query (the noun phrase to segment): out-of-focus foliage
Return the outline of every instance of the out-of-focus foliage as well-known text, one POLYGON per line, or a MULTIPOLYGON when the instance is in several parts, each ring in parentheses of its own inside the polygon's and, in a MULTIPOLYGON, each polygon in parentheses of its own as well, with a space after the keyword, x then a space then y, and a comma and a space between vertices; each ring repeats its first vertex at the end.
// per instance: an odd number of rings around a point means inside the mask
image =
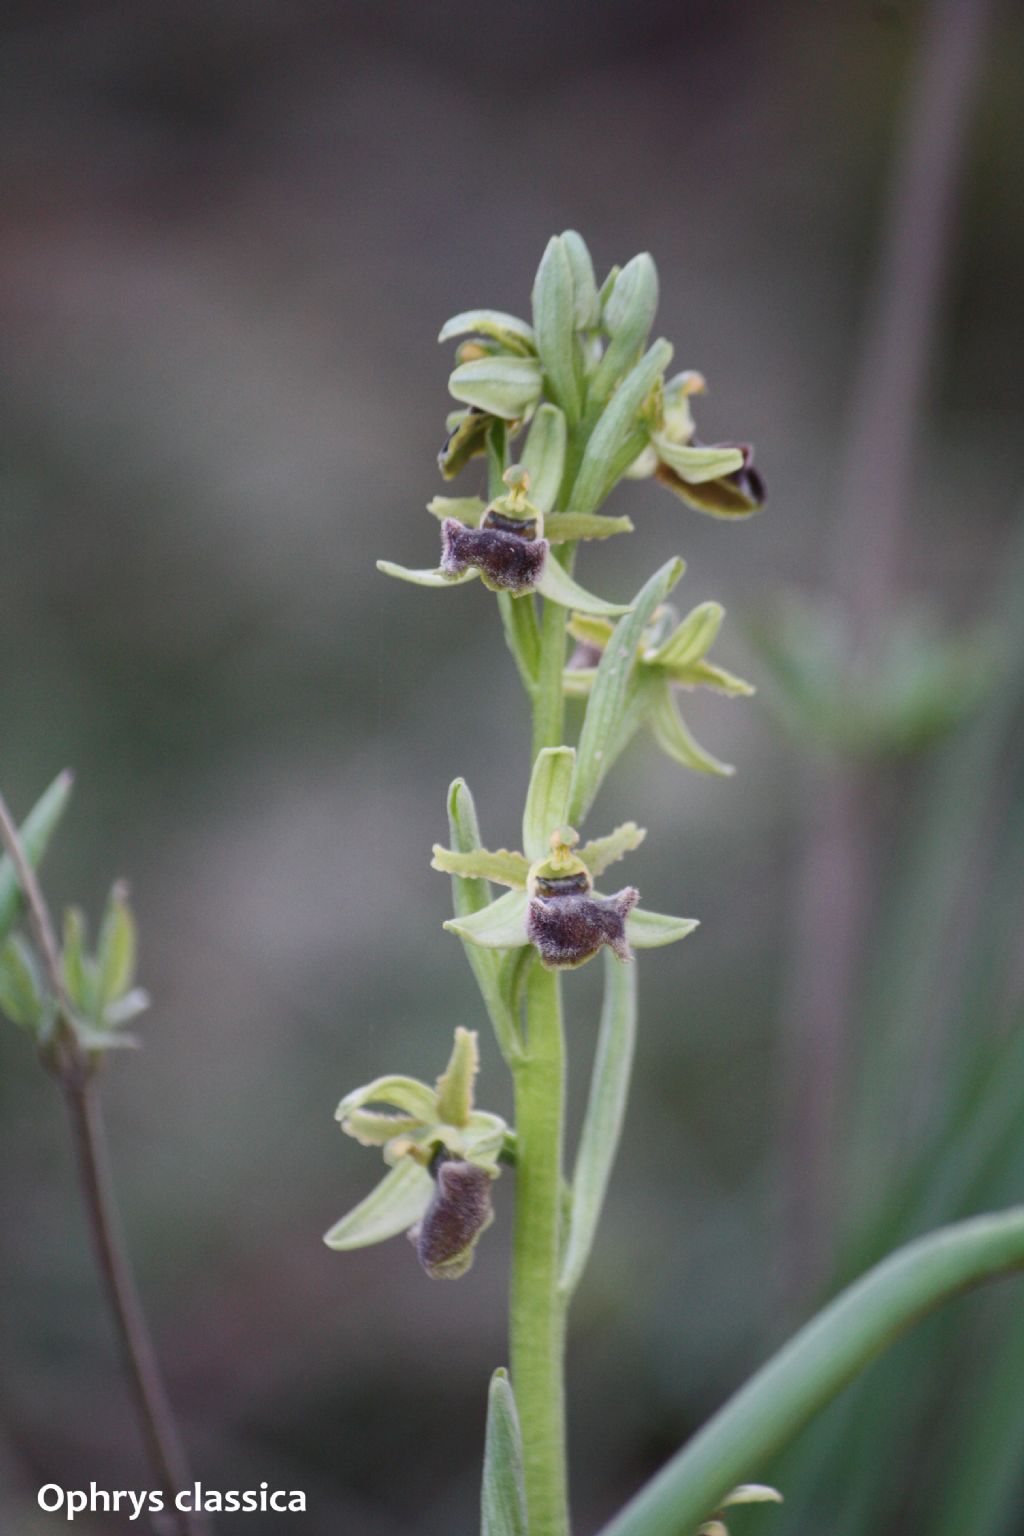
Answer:
MULTIPOLYGON (((153 1005, 141 1057, 112 1060, 107 1074, 117 1175, 146 1292, 204 1482, 306 1487, 305 1536, 446 1536, 475 1522, 488 1373, 505 1349, 498 1296, 512 1181, 495 1185, 496 1222, 456 1297, 374 1248, 337 1266, 319 1233, 365 1190, 365 1163, 330 1121, 341 1090, 396 1062, 429 1079, 453 1025, 484 1026, 473 982, 441 924, 448 895, 428 865, 454 772, 508 817, 487 836, 514 847, 527 767, 518 759, 522 708, 485 592, 410 616, 409 597, 371 569, 384 540, 423 566, 436 559, 437 528, 421 507, 447 486, 435 468, 448 382, 436 328, 466 295, 514 307, 550 227, 581 227, 600 265, 624 249, 653 249, 665 280, 660 323, 719 385, 700 405, 710 438, 736 420, 758 441, 772 508, 734 538, 644 483, 607 507, 640 530, 587 551, 594 590, 635 591, 664 544, 664 520, 685 517, 688 570, 740 620, 763 611, 785 585, 818 592, 846 387, 895 114, 917 32, 915 7, 662 5, 573 8, 421 6, 102 6, 73 0, 54 15, 18 2, 5 13, 4 174, 0 717, 4 786, 19 813, 65 761, 80 770, 75 832, 52 850, 46 881, 57 909, 73 893, 97 912, 116 873, 130 868, 153 1005)), ((570 1380, 579 1529, 593 1529, 764 1356, 790 1322, 775 1302, 774 1141, 779 971, 790 943, 791 849, 806 807, 791 775, 799 754, 763 711, 733 709, 702 690, 686 700, 687 725, 738 768, 735 783, 664 773, 645 734, 628 749, 632 785, 602 802, 609 826, 631 814, 671 831, 633 857, 645 903, 701 917, 699 935, 640 974, 643 1015, 633 1107, 594 1259, 579 1295, 570 1380)), ((847 1169, 845 1275, 911 1232, 1021 1195, 1018 935, 1021 917, 1020 687, 1001 671, 932 756, 892 763, 879 813, 875 941, 849 1101, 856 1155, 847 1169)), ((938 611, 943 634, 983 634, 1003 656, 1009 610, 995 602, 1019 493, 1019 205, 1021 17, 1005 7, 990 51, 904 584, 938 611)), ((24 1038, 8 1030, 0 1053, 1 1525, 34 1532, 39 1482, 135 1486, 138 1461, 71 1183, 63 1124, 24 1038)), ((900 1348, 776 1470, 783 1508, 730 1511, 729 1529, 1014 1532, 1006 1501, 1020 1460, 1019 1337, 1007 1349, 1003 1297, 972 1301, 900 1348)), ((714 657, 766 691, 767 664, 725 635, 714 657)), ((598 1002, 581 974, 570 1028, 596 1039, 598 1002)), ((471 461, 451 494, 487 494, 480 461, 471 461)))

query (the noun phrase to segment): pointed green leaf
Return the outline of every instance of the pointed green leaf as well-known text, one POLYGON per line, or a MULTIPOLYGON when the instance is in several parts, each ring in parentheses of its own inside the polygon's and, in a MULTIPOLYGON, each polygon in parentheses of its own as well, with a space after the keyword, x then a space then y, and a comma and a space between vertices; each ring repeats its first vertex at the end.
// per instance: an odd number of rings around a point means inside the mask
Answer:
POLYGON ((589 841, 578 850, 579 856, 586 865, 592 876, 596 879, 612 864, 639 847, 646 837, 646 830, 640 827, 632 820, 619 826, 610 835, 589 841))
POLYGON ((634 525, 629 517, 614 517, 593 513, 580 513, 567 511, 551 513, 545 518, 544 533, 550 543, 603 539, 622 533, 634 532, 634 525))
POLYGON ((450 498, 436 495, 427 505, 427 510, 440 521, 448 517, 452 517, 467 526, 474 527, 478 526, 486 509, 486 503, 479 497, 450 498))
POLYGON ((492 1377, 489 1391, 481 1505, 481 1536, 529 1536, 527 1518, 521 1432, 512 1388, 505 1369, 497 1369, 492 1377))
POLYGON ((119 882, 111 891, 101 926, 97 951, 99 1004, 101 1009, 128 992, 134 980, 137 951, 137 933, 135 921, 127 901, 127 887, 119 882))
MULTIPOLYGON (((66 808, 72 787, 72 775, 65 771, 58 776, 40 798, 21 826, 20 839, 26 857, 33 868, 40 866, 52 836, 66 808)), ((0 943, 7 937, 22 911, 22 897, 16 873, 8 856, 4 855, 0 860, 0 943)))
POLYGON ((350 1110, 374 1104, 385 1104, 428 1125, 437 1119, 436 1091, 419 1080, 403 1075, 393 1074, 379 1077, 363 1087, 353 1090, 342 1099, 336 1111, 335 1117, 345 1130, 345 1121, 350 1110))
POLYGON ((666 464, 682 479, 692 485, 703 484, 737 472, 744 467, 745 456, 742 450, 731 445, 693 446, 674 443, 664 434, 654 433, 651 438, 660 459, 666 464))
POLYGON ((324 1242, 334 1250, 347 1251, 367 1246, 389 1239, 410 1228, 423 1215, 432 1197, 434 1186, 429 1173, 410 1158, 404 1158, 383 1179, 367 1197, 325 1234, 324 1242))
POLYGON ((718 636, 726 611, 717 602, 705 602, 692 610, 662 644, 644 656, 644 660, 653 665, 680 668, 687 667, 703 658, 718 636))
POLYGON ((453 875, 458 875, 466 878, 487 880, 516 889, 525 889, 529 864, 523 855, 515 851, 501 850, 493 852, 483 849, 460 853, 435 844, 433 848, 432 868, 453 875))
POLYGON ((626 925, 628 942, 636 949, 646 949, 662 947, 685 938, 699 926, 699 920, 673 917, 637 908, 628 916, 626 925))
POLYGON ((425 587, 442 588, 462 584, 477 577, 479 573, 474 568, 470 568, 458 575, 451 576, 438 569, 410 569, 386 560, 377 560, 376 567, 382 573, 409 583, 425 587))
POLYGON ((657 743, 667 755, 680 764, 696 771, 718 776, 731 776, 735 771, 734 766, 723 763, 704 750, 693 738, 676 708, 670 685, 666 682, 662 688, 652 691, 648 718, 657 743))
POLYGON ((563 1296, 571 1296, 583 1274, 594 1241, 622 1131, 634 1055, 637 1012, 635 965, 623 965, 606 949, 604 961, 605 991, 597 1049, 592 1074, 588 1102, 575 1165, 569 1231, 559 1283, 563 1296))
POLYGON ((0 949, 0 1011, 14 1024, 24 1029, 37 1030, 42 1020, 46 1005, 34 956, 28 944, 17 934, 11 934, 0 949))
POLYGON ((543 368, 548 392, 565 413, 570 424, 578 423, 582 412, 582 396, 578 342, 576 337, 574 285, 572 264, 562 240, 556 236, 550 239, 539 266, 532 291, 533 320, 538 352, 543 368))
POLYGON ((438 1078, 436 1095, 438 1116, 442 1122, 459 1127, 466 1125, 473 1106, 474 1081, 479 1069, 479 1053, 476 1033, 457 1026, 452 1053, 444 1073, 438 1078))
POLYGON ((489 356, 461 364, 450 375, 448 385, 452 397, 506 421, 518 420, 525 416, 539 399, 542 387, 541 367, 534 357, 489 356))
POLYGON ((551 512, 557 499, 564 473, 566 450, 567 430, 565 414, 556 406, 545 402, 538 409, 532 421, 523 452, 522 463, 530 478, 529 500, 546 514, 551 512))
POLYGON ((536 351, 532 327, 525 321, 506 313, 485 308, 463 312, 446 321, 438 337, 439 344, 461 335, 476 334, 491 337, 513 352, 525 355, 536 351))
POLYGON ((672 346, 662 338, 656 342, 623 380, 611 397, 588 440, 569 502, 574 511, 594 512, 601 504, 619 476, 645 446, 647 431, 641 431, 639 420, 641 409, 672 357, 672 346), (619 465, 624 453, 625 463, 619 465), (639 441, 633 444, 639 431, 639 441))
POLYGON ((561 237, 572 271, 573 283, 575 327, 579 330, 586 330, 596 325, 599 317, 599 299, 593 263, 588 247, 580 234, 574 230, 565 230, 561 237))
POLYGON ((470 943, 488 949, 508 949, 521 947, 527 944, 525 927, 528 898, 526 892, 510 891, 474 914, 449 920, 442 926, 470 943))
MULTIPOLYGON (((504 1057, 510 1064, 521 1055, 521 1045, 517 1013, 508 988, 504 983, 502 969, 503 956, 467 942, 463 948, 476 980, 504 1057)), ((480 834, 473 798, 464 780, 456 779, 450 787, 448 797, 448 818, 453 852, 460 854, 471 853, 480 849, 480 834)), ((453 904, 457 918, 467 918, 487 907, 491 900, 491 888, 483 878, 467 878, 456 873, 452 878, 453 904)))
POLYGON ((578 825, 583 821, 613 759, 610 754, 623 721, 628 691, 638 663, 638 649, 643 632, 655 610, 673 588, 685 568, 681 559, 667 561, 648 581, 637 596, 631 613, 621 619, 605 649, 588 703, 580 738, 569 815, 570 821, 578 825))
POLYGON ((550 853, 552 832, 567 827, 568 804, 575 760, 575 750, 567 747, 545 748, 537 755, 532 772, 524 811, 523 826, 523 847, 528 864, 545 857, 550 853))
POLYGON ((608 394, 619 377, 633 365, 645 344, 655 317, 658 303, 658 279, 655 265, 649 253, 641 253, 626 264, 620 273, 604 306, 604 323, 611 339, 596 372, 591 387, 592 396, 599 399, 608 394))
POLYGON ((616 616, 630 612, 628 605, 611 603, 592 594, 578 584, 559 561, 549 556, 545 561, 542 573, 535 583, 536 590, 553 602, 563 607, 600 615, 616 616))

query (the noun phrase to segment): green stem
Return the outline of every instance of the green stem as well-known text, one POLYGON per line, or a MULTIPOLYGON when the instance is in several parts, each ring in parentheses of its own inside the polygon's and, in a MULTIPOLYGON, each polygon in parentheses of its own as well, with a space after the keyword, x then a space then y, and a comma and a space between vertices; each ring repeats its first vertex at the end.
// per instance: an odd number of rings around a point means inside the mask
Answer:
POLYGON ((534 962, 527 983, 527 1043, 525 1056, 514 1068, 517 1140, 516 1199, 511 1296, 511 1367, 513 1384, 522 1427, 525 1481, 530 1536, 569 1536, 564 1395, 565 1310, 558 1292, 561 1237, 561 1181, 565 1071, 559 975, 534 962))
MULTIPOLYGON (((545 598, 541 626, 541 647, 533 699, 533 757, 545 748, 563 746, 564 716, 563 670, 565 659, 565 642, 567 610, 545 598)), ((558 558, 553 550, 548 558, 558 558)))

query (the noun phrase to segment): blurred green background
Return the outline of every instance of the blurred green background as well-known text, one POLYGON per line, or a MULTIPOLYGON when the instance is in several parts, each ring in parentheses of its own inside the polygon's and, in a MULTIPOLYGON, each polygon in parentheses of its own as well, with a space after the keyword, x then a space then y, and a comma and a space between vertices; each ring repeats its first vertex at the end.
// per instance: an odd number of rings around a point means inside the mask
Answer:
MULTIPOLYGON (((127 1228, 198 1474, 210 1486, 305 1488, 304 1536, 442 1536, 474 1530, 486 1376, 502 1360, 511 1179, 497 1189, 499 1220, 459 1288, 426 1282, 403 1242, 340 1257, 319 1236, 377 1177, 373 1155, 340 1138, 331 1115, 341 1092, 381 1071, 438 1072, 454 1025, 485 1022, 462 953, 442 931, 449 886, 427 867, 452 776, 468 777, 492 845, 513 840, 526 776, 526 716, 487 593, 437 595, 386 582, 373 558, 432 564, 448 359, 433 339, 446 316, 479 303, 523 313, 544 241, 567 225, 583 231, 600 270, 649 248, 663 278, 659 329, 712 386, 699 418, 708 439, 751 437, 771 492, 764 515, 736 528, 696 517, 648 482, 619 491, 638 534, 584 554, 585 585, 623 599, 671 552, 688 558, 681 601, 720 598, 730 613, 719 656, 762 688, 753 704, 696 698, 687 717, 706 745, 740 769, 731 783, 682 774, 639 741, 600 801, 600 825, 633 815, 655 831, 629 870, 652 907, 701 917, 699 936, 643 962, 641 1049, 630 1122, 570 1349, 573 1476, 579 1530, 592 1531, 835 1283, 911 1232, 1023 1195, 1024 1103, 1020 1024, 1024 745, 1019 495, 1024 21, 1018 6, 997 8, 970 110, 970 135, 892 608, 926 600, 943 629, 985 635, 985 688, 937 745, 856 771, 871 801, 854 843, 866 859, 866 930, 838 1004, 848 1018, 835 1104, 818 1136, 832 1157, 801 1189, 801 1125, 815 1080, 789 1027, 800 942, 799 871, 816 839, 828 859, 828 751, 782 703, 776 610, 788 588, 830 603, 844 431, 923 13, 909 4, 608 3, 588 8, 286 0, 13 4, 3 17, 0 453, 0 782, 19 815, 66 763, 78 774, 74 807, 46 869, 50 896, 98 909, 113 877, 129 875, 143 932, 142 979, 155 997, 141 1056, 111 1060, 104 1089, 127 1228)), ((1023 1532, 1024 1334, 1019 1286, 960 1304, 870 1373, 778 1468, 788 1506, 736 1519, 736 1531, 1023 1532)), ((78 1206, 59 1098, 11 1028, 0 1039, 0 1527, 33 1536, 57 1521, 34 1509, 39 1484, 146 1486, 78 1206)), ((569 978, 574 1117, 582 1101, 598 1006, 594 977, 569 978)), ((487 1041, 481 1099, 509 1108, 499 1059, 487 1041)))

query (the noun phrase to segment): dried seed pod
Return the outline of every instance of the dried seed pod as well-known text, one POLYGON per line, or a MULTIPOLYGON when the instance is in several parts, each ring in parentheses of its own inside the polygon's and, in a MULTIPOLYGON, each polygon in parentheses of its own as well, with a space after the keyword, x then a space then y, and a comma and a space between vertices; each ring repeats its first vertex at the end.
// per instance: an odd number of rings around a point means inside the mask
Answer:
POLYGON ((571 876, 553 880, 537 879, 527 912, 527 936, 538 951, 543 964, 549 968, 574 968, 593 957, 604 944, 610 946, 621 961, 632 960, 632 954, 626 933, 626 919, 640 897, 636 888, 627 887, 607 899, 589 894, 585 878, 571 876))
POLYGON ((491 1204, 491 1177, 484 1169, 466 1161, 449 1157, 440 1148, 431 1165, 431 1173, 435 1180, 435 1190, 430 1205, 421 1220, 409 1233, 421 1265, 431 1278, 459 1278, 471 1267, 477 1240, 493 1219, 491 1204))
POLYGON ((505 528, 493 527, 470 528, 454 519, 446 518, 442 524, 442 549, 441 570, 448 576, 461 575, 469 566, 478 569, 486 585, 498 590, 508 591, 516 595, 532 590, 544 569, 549 546, 546 540, 529 538, 505 528))

